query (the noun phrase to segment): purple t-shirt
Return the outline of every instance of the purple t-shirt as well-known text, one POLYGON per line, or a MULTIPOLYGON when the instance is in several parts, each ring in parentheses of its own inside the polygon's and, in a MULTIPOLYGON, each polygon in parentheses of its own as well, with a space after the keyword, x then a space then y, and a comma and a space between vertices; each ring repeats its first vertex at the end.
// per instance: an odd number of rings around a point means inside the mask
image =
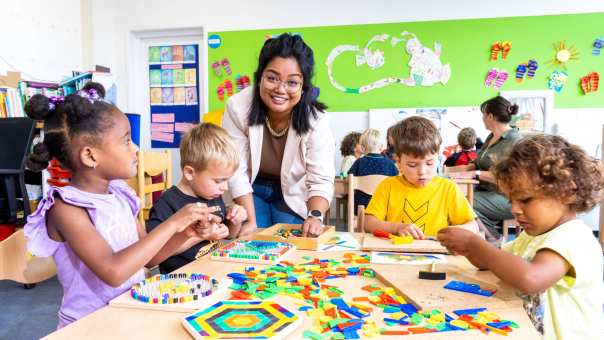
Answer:
POLYGON ((140 203, 133 190, 124 181, 113 181, 109 183, 108 194, 96 194, 83 191, 71 186, 50 188, 34 213, 28 217, 24 230, 28 243, 28 251, 37 257, 44 257, 53 256, 57 269, 58 278, 63 288, 63 297, 60 309, 58 313, 60 328, 89 314, 106 305, 110 300, 126 291, 134 284, 144 279, 144 273, 142 268, 118 287, 112 287, 100 279, 73 251, 68 242, 58 242, 51 239, 48 235, 46 225, 46 214, 55 202, 55 196, 59 195, 65 203, 84 208, 97 231, 115 252, 119 251, 138 241, 137 223, 135 216, 138 211, 140 203))

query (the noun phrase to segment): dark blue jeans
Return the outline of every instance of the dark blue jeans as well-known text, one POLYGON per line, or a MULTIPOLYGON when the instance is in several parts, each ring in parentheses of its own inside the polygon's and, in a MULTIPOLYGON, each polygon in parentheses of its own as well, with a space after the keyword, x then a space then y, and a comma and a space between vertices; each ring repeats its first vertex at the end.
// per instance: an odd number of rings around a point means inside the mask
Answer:
POLYGON ((280 181, 261 177, 257 177, 252 185, 253 191, 253 198, 255 209, 257 227, 262 228, 269 227, 277 223, 302 224, 304 220, 288 207, 283 197, 280 181))

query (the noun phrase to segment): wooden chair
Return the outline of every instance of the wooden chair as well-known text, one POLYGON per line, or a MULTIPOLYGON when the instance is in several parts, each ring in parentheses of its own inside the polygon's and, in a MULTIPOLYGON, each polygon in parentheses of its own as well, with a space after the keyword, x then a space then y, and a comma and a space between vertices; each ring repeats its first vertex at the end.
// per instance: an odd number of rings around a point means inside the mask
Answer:
POLYGON ((169 188, 172 184, 172 162, 170 149, 161 152, 151 151, 138 151, 137 193, 141 201, 141 209, 138 217, 140 222, 144 226, 146 221, 149 217, 150 210, 153 204, 152 197, 152 193, 160 191, 162 192, 169 188), (152 177, 162 175, 162 181, 157 183, 152 183, 152 177))
MULTIPOLYGON (((348 203, 347 214, 348 232, 354 232, 357 227, 361 227, 365 219, 363 218, 360 223, 355 220, 354 211, 355 213, 354 200, 354 190, 359 190, 369 195, 373 195, 379 183, 389 176, 379 175, 357 176, 349 174, 347 178, 348 182, 348 203)), ((362 207, 358 215, 364 217, 364 207, 362 207)))
POLYGON ((19 229, 6 239, 0 242, 0 280, 6 279, 25 284, 25 288, 30 288, 37 283, 48 279, 56 275, 56 267, 52 257, 41 258, 32 256, 28 253, 23 229, 19 229))

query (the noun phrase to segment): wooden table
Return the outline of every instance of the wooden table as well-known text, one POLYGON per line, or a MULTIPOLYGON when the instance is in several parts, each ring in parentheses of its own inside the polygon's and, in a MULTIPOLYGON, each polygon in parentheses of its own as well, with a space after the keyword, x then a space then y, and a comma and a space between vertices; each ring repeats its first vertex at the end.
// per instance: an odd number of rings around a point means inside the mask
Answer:
MULTIPOLYGON (((79 320, 68 326, 48 335, 45 339, 126 339, 130 340, 141 339, 191 339, 190 335, 181 324, 181 320, 187 313, 147 310, 107 306, 79 320)), ((537 339, 539 335, 533 326, 523 308, 520 299, 514 295, 510 287, 500 282, 490 271, 477 271, 464 257, 448 256, 448 263, 441 265, 459 272, 480 282, 487 282, 498 287, 498 293, 509 297, 506 301, 484 299, 482 306, 467 306, 469 307, 486 307, 503 318, 514 321, 521 326, 512 332, 508 338, 517 339, 537 339)), ((206 257, 189 264, 179 271, 200 272, 220 278, 231 272, 241 270, 246 264, 212 261, 206 257)), ((367 292, 360 290, 366 284, 384 285, 375 278, 356 277, 330 280, 329 284, 335 285, 345 291, 347 297, 366 296, 367 292)), ((498 338, 498 334, 485 335, 476 330, 462 332, 460 331, 412 335, 412 339, 455 339, 498 338)), ((417 279, 418 266, 372 265, 375 267, 394 268, 404 276, 408 277, 408 285, 413 288, 413 294, 421 294, 423 285, 434 285, 436 281, 429 282, 417 279)), ((293 262, 302 261, 302 256, 341 259, 344 252, 319 252, 297 250, 288 260, 293 262)), ((292 339, 301 339, 303 331, 312 327, 315 320, 299 312, 304 324, 287 338, 292 339)), ((278 296, 273 299, 293 310, 297 310, 299 306, 289 297, 278 296)), ((447 301, 433 301, 432 305, 446 312, 456 308, 447 308, 447 301)), ((459 294, 464 294, 443 289, 440 295, 449 296, 459 301, 459 294)), ((371 319, 381 320, 381 310, 375 307, 371 319)), ((420 296, 413 296, 417 300, 428 300, 433 295, 428 292, 420 296)), ((389 337, 383 336, 379 339, 396 339, 395 335, 389 337)))

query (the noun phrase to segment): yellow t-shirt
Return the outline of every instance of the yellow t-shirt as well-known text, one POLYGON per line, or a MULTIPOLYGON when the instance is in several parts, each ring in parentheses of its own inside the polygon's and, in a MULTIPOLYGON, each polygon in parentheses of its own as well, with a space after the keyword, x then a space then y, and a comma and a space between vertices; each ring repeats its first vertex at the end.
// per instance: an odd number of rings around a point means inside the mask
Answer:
POLYGON ((377 187, 367 208, 366 213, 386 222, 401 222, 406 224, 413 223, 427 236, 435 236, 439 230, 452 225, 459 225, 474 220, 474 214, 468 201, 456 184, 451 180, 440 177, 434 177, 425 187, 416 187, 405 180, 403 176, 394 176, 383 180, 377 187))
POLYGON ((530 261, 540 249, 549 249, 560 255, 570 264, 571 268, 568 273, 552 286, 538 294, 531 294, 518 293, 524 303, 524 307, 534 325, 543 335, 543 339, 604 339, 604 315, 602 311, 604 300, 603 265, 602 249, 599 243, 592 234, 592 229, 579 219, 575 219, 565 223, 546 233, 536 236, 530 236, 523 231, 517 239, 502 246, 502 249, 530 261))

